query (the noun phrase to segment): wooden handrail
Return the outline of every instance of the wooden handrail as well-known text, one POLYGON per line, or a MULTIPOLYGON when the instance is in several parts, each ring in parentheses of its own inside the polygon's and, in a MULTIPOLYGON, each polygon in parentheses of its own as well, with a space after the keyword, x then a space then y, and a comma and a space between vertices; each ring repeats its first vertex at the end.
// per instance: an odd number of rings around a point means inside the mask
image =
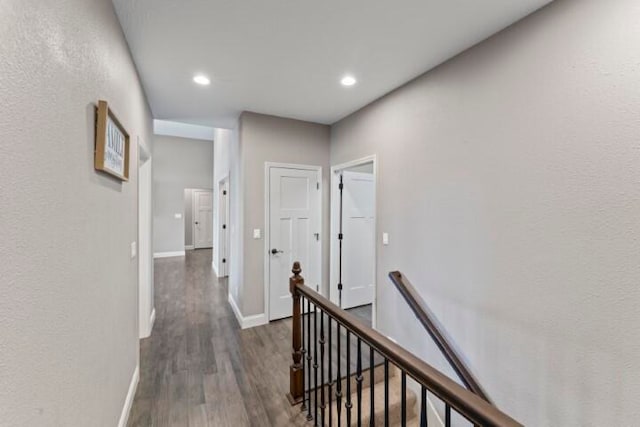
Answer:
POLYGON ((429 391, 476 425, 503 427, 522 427, 522 425, 479 396, 463 387, 422 360, 377 331, 366 325, 357 317, 342 309, 309 287, 304 285, 304 280, 300 275, 300 265, 296 261, 292 271, 294 275, 290 280, 290 288, 293 298, 294 317, 293 322, 293 358, 290 395, 289 400, 293 402, 301 400, 304 392, 304 385, 302 375, 296 375, 297 384, 294 384, 294 373, 298 367, 305 369, 299 363, 299 356, 302 352, 300 313, 300 296, 304 297, 352 333, 357 336, 372 347, 380 354, 419 383, 426 387, 429 391), (298 320, 294 319, 297 314, 298 320))
POLYGON ((432 338, 451 366, 465 386, 471 391, 488 402, 491 402, 487 395, 483 389, 459 356, 440 327, 431 311, 418 293, 413 285, 398 271, 389 273, 389 277, 406 301, 417 318, 432 338))

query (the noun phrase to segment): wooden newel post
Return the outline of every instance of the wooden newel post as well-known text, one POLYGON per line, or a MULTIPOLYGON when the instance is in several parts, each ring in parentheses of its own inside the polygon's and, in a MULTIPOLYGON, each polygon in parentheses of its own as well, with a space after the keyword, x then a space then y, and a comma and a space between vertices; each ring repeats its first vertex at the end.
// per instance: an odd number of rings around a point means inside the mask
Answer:
POLYGON ((294 262, 292 270, 293 275, 290 279, 289 285, 292 296, 293 309, 292 313, 292 357, 293 361, 290 367, 290 392, 287 397, 292 405, 303 402, 304 388, 304 369, 302 359, 302 336, 301 297, 297 287, 304 285, 304 278, 300 276, 301 268, 299 262, 294 262))

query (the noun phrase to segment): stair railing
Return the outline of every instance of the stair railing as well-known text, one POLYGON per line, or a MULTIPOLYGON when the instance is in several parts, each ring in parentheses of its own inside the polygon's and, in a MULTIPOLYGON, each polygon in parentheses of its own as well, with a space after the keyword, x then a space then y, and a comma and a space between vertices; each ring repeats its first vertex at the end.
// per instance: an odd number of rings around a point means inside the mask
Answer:
POLYGON ((470 371, 457 352, 444 332, 444 330, 414 287, 399 271, 389 272, 389 277, 401 294, 419 321, 426 330, 467 389, 479 396, 488 402, 491 402, 486 393, 470 371))
POLYGON ((407 390, 407 379, 412 378, 418 385, 420 392, 417 402, 419 425, 427 427, 428 397, 435 397, 444 404, 444 427, 450 427, 452 423, 452 410, 474 426, 518 427, 522 425, 487 401, 484 397, 462 386, 394 342, 365 324, 353 314, 342 309, 309 287, 305 286, 298 261, 293 266, 290 287, 293 305, 292 330, 292 363, 290 367, 290 391, 287 396, 291 404, 299 404, 307 419, 317 426, 406 425, 410 420, 408 397, 412 392, 407 390), (392 386, 400 395, 399 410, 391 411, 390 402, 393 393, 392 386), (391 382, 394 371, 399 372, 399 381, 391 382), (368 396, 363 392, 366 381, 369 386, 368 396))

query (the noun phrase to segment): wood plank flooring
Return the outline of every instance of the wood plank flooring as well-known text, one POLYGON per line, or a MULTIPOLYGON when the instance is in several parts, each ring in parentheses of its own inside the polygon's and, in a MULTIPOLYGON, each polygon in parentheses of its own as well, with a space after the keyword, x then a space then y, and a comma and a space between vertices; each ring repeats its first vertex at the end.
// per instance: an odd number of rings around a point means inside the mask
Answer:
MULTIPOLYGON (((185 258, 167 258, 155 260, 155 296, 156 322, 151 337, 141 341, 141 376, 128 424, 130 426, 180 426, 189 427, 212 426, 269 426, 306 425, 305 415, 300 413, 300 407, 291 407, 285 396, 289 386, 289 366, 291 362, 291 319, 272 322, 267 325, 246 330, 241 330, 227 301, 227 281, 217 279, 211 271, 211 250, 188 251, 185 258)), ((370 322, 370 307, 366 306, 351 311, 365 321, 370 322)))

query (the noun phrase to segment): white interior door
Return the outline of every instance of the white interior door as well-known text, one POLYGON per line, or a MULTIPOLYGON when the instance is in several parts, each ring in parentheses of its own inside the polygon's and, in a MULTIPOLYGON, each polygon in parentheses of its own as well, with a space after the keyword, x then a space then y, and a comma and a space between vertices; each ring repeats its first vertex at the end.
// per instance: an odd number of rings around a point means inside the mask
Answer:
POLYGON ((314 170, 274 167, 269 167, 269 235, 268 243, 269 271, 269 321, 293 315, 289 282, 293 261, 300 261, 306 285, 317 289, 320 282, 321 254, 320 249, 321 204, 320 171, 314 170))
POLYGON ((219 243, 218 250, 219 254, 218 271, 219 277, 228 277, 229 255, 229 212, 229 183, 227 178, 220 184, 219 193, 219 243))
POLYGON ((194 248, 211 248, 213 245, 213 230, 212 226, 213 216, 213 192, 210 190, 193 190, 193 207, 194 229, 193 238, 194 244, 194 248))
POLYGON ((373 174, 343 171, 343 220, 342 297, 342 308, 349 308, 372 303, 374 296, 374 276, 375 236, 374 223, 375 207, 374 203, 375 183, 373 174))

